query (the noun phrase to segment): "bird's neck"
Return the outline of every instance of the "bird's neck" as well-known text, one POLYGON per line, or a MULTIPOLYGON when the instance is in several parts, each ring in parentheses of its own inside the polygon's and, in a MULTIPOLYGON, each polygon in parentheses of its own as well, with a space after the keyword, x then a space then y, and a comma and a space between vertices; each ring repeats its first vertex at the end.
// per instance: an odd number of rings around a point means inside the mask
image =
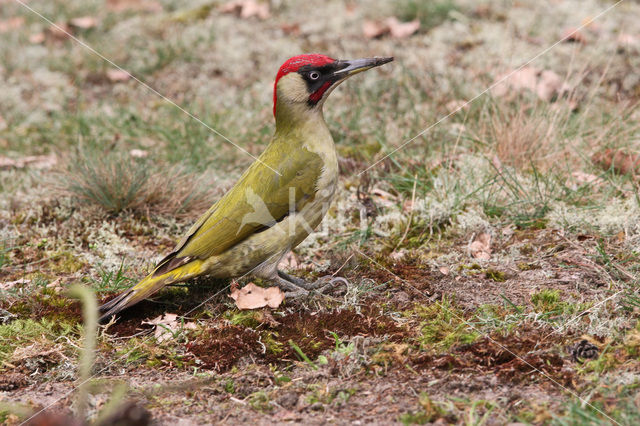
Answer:
POLYGON ((324 119, 321 105, 311 108, 305 102, 288 102, 278 100, 275 111, 276 127, 276 132, 287 132, 293 130, 291 129, 306 127, 310 125, 315 126, 320 126, 327 127, 324 119))
POLYGON ((323 116, 322 105, 318 105, 314 108, 310 108, 304 103, 291 103, 278 101, 276 108, 276 139, 293 141, 298 140, 304 143, 320 143, 333 145, 333 141, 330 133, 323 116))

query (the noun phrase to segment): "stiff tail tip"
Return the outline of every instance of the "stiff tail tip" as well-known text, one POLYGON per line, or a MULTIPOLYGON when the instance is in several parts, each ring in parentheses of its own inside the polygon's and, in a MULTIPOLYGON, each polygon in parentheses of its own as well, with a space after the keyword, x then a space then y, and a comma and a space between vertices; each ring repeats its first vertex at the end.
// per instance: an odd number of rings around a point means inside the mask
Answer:
POLYGON ((155 277, 151 274, 143 279, 137 284, 99 307, 99 312, 103 314, 99 318, 100 323, 108 320, 114 315, 127 308, 145 299, 153 294, 165 285, 165 280, 158 277, 155 277))

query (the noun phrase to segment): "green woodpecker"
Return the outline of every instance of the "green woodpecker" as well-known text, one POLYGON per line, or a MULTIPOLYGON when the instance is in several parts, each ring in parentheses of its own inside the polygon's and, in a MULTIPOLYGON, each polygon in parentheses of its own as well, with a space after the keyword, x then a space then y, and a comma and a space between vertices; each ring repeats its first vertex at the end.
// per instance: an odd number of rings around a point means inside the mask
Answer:
POLYGON ((352 75, 392 61, 393 57, 350 60, 336 60, 320 54, 306 54, 290 58, 279 68, 274 85, 273 108, 276 124, 275 134, 266 149, 241 177, 238 182, 195 223, 170 254, 161 260, 153 271, 136 285, 100 307, 104 319, 147 298, 165 286, 205 275, 217 278, 230 278, 242 276, 249 273, 278 285, 289 296, 301 296, 318 287, 318 283, 308 283, 278 270, 278 265, 285 254, 300 243, 318 226, 326 212, 335 193, 338 177, 338 163, 334 142, 324 119, 322 109, 325 100, 333 89, 352 75))

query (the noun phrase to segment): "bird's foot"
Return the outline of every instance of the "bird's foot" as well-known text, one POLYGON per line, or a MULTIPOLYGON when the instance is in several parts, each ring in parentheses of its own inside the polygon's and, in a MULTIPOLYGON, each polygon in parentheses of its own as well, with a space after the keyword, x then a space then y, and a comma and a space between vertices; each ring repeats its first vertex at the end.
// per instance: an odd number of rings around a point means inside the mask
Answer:
POLYGON ((300 290, 287 291, 283 292, 286 299, 295 299, 307 297, 310 294, 309 291, 302 289, 298 289, 300 290))
POLYGON ((278 271, 278 281, 279 285, 283 280, 286 284, 282 287, 289 291, 285 292, 285 296, 293 298, 294 297, 306 296, 311 291, 322 293, 331 288, 336 284, 342 283, 346 286, 348 285, 348 281, 344 278, 340 277, 326 276, 320 278, 315 281, 310 283, 300 278, 292 276, 282 271, 278 271), (295 290, 291 285, 296 286, 295 290))

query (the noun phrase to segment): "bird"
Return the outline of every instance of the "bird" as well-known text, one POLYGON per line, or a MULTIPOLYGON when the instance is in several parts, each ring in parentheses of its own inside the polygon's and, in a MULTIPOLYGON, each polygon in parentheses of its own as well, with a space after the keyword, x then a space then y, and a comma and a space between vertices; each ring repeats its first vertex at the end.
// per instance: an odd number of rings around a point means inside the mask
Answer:
POLYGON ((337 60, 322 54, 303 54, 287 59, 278 70, 273 88, 273 113, 275 120, 275 131, 270 142, 262 153, 241 176, 235 185, 216 202, 196 221, 171 252, 162 259, 150 273, 135 285, 99 307, 102 322, 152 295, 164 287, 202 276, 224 279, 241 277, 249 274, 275 284, 283 290, 286 297, 299 297, 319 288, 323 283, 318 281, 310 283, 279 270, 278 265, 283 257, 316 229, 329 208, 338 184, 338 162, 335 144, 323 115, 323 103, 335 88, 351 76, 392 61, 394 57, 377 57, 352 60, 337 60))

